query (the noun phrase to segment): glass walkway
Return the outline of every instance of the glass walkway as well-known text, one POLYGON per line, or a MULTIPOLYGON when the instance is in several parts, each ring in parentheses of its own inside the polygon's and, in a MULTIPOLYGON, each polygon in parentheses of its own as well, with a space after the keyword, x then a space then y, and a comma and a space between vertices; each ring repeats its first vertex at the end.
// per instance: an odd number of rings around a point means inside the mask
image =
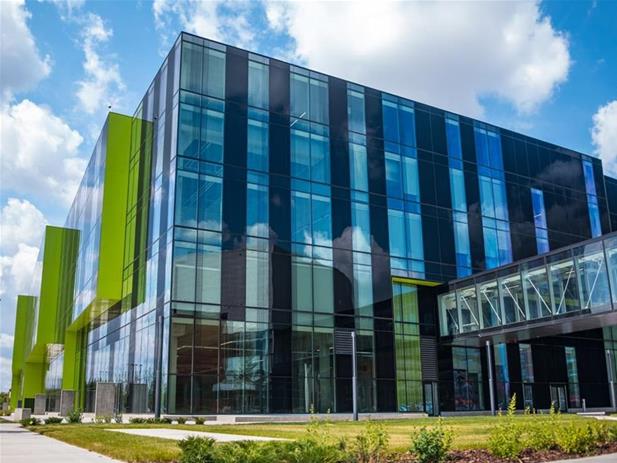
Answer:
POLYGON ((444 286, 444 293, 439 296, 440 331, 442 336, 460 336, 468 333, 487 334, 491 331, 500 330, 545 322, 558 322, 577 315, 607 313, 617 309, 617 232, 583 242, 506 266, 452 282, 444 286))

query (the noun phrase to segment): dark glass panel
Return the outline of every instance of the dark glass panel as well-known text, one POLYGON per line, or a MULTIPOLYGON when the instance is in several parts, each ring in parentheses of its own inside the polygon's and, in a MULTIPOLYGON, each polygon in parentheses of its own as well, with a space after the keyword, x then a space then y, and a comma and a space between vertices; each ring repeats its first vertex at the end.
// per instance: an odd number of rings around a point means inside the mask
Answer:
POLYGON ((447 144, 445 132, 445 120, 443 114, 431 114, 431 127, 432 139, 433 151, 439 153, 444 154, 448 154, 447 148, 447 144))

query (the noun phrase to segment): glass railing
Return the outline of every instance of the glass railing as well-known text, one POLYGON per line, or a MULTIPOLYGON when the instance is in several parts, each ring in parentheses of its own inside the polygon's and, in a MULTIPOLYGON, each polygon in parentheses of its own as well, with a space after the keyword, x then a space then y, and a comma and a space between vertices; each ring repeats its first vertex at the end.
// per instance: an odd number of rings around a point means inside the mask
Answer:
POLYGON ((522 260, 515 264, 502 267, 449 283, 444 293, 439 296, 440 331, 442 336, 449 336, 504 327, 512 325, 569 316, 574 313, 596 313, 617 310, 617 232, 554 251, 538 257, 522 260))

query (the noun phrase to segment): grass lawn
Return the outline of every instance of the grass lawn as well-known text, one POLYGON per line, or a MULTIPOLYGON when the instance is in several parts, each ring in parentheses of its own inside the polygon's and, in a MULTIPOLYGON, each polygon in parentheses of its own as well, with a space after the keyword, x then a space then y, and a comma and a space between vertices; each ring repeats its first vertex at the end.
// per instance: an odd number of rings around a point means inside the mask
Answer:
MULTIPOLYGON (((106 428, 169 428, 235 434, 289 438, 300 438, 306 431, 306 424, 270 423, 264 424, 221 425, 186 425, 118 424, 42 425, 29 428, 42 434, 121 460, 133 462, 171 462, 177 460, 180 453, 176 441, 156 438, 144 437, 105 431, 106 428)), ((497 417, 451 417, 444 419, 444 423, 453 429, 454 437, 453 447, 457 449, 477 448, 485 446, 491 428, 496 424, 497 417)), ((393 450, 404 451, 408 449, 413 432, 421 426, 435 424, 437 419, 387 420, 382 421, 390 437, 390 445, 393 450)), ((333 422, 324 424, 333 436, 348 438, 354 436, 364 428, 364 422, 333 422)), ((563 415, 561 419, 583 423, 592 419, 579 417, 575 415, 563 415)), ((517 416, 516 420, 520 422, 527 420, 545 420, 547 416, 517 416)), ((617 423, 606 423, 617 428, 617 423)))

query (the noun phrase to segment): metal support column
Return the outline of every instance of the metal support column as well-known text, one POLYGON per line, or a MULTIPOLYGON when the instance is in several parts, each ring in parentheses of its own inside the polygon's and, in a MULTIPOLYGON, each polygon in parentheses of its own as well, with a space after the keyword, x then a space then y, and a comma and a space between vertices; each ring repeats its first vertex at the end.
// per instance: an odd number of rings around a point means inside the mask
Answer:
POLYGON ((356 335, 355 331, 351 331, 352 349, 352 390, 353 412, 353 420, 358 422, 357 392, 357 372, 356 339, 356 335))
POLYGON ((155 344, 157 351, 155 358, 156 365, 155 370, 155 390, 154 401, 155 417, 160 419, 162 398, 162 357, 163 349, 164 319, 162 315, 158 315, 156 326, 157 334, 155 344))
POLYGON ((485 344, 486 344, 486 348, 488 369, 489 388, 489 392, 491 412, 492 415, 495 415, 496 411, 495 403, 494 388, 493 368, 492 363, 493 365, 492 358, 492 351, 491 344, 488 339, 485 344))
POLYGON ((614 411, 617 407, 615 395, 615 379, 614 377, 615 373, 613 370, 613 365, 612 352, 610 349, 606 349, 605 354, 606 352, 607 372, 609 381, 610 393, 611 407, 614 411))

